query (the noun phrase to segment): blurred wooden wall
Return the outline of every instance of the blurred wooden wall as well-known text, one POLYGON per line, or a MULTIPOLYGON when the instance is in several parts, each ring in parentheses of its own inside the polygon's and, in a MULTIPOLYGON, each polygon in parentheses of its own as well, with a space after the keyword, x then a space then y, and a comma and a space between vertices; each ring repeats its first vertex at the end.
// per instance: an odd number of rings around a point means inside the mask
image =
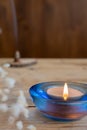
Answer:
MULTIPOLYGON (((22 57, 51 57, 66 58, 64 57, 71 58, 83 58, 87 57, 87 0, 15 0, 16 9, 17 13, 18 29, 18 45, 20 52, 21 50, 22 57)), ((12 57, 14 53, 16 48, 13 27, 12 10, 10 2, 12 0, 0 0, 0 57, 12 57)))

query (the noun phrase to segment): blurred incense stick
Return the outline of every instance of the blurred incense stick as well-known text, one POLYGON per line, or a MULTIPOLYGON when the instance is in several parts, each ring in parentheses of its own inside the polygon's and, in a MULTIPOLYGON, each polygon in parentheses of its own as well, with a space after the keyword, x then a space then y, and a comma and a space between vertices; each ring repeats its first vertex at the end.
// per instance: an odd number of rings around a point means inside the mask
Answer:
POLYGON ((12 14, 13 28, 14 36, 15 38, 16 50, 18 50, 18 26, 17 21, 16 10, 14 0, 10 0, 11 10, 12 10, 12 14))

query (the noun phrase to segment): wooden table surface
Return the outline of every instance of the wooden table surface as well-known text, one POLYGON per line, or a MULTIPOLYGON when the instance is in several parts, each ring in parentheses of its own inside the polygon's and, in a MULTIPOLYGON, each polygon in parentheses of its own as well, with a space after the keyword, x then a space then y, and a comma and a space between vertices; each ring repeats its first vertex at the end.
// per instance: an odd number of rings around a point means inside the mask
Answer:
MULTIPOLYGON (((31 101, 28 94, 28 90, 32 85, 40 82, 51 81, 73 81, 87 83, 87 60, 85 59, 37 59, 37 64, 32 66, 21 68, 3 68, 10 73, 7 75, 16 79, 18 83, 11 94, 8 96, 10 97, 8 102, 6 103, 14 103, 17 97, 16 95, 18 95, 18 91, 21 87, 23 89, 25 93, 30 107, 29 106, 30 114, 29 119, 24 119, 24 117, 19 117, 19 119, 17 120, 22 120, 24 124, 24 129, 22 130, 26 130, 27 125, 32 124, 36 126, 37 130, 76 130, 87 130, 87 116, 86 116, 82 119, 78 121, 68 123, 64 123, 56 121, 51 120, 45 117, 39 112, 31 101)), ((17 129, 15 125, 9 125, 8 122, 9 113, 4 113, 0 112, 0 130, 15 130, 17 129)), ((12 59, 0 59, 0 63, 1 65, 7 62, 12 59)))

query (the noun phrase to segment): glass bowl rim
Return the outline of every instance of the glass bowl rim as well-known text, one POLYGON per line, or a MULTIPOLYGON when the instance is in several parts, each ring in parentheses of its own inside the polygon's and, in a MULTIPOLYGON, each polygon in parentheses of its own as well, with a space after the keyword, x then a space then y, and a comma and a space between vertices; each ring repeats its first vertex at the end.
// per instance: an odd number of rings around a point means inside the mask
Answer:
POLYGON ((43 98, 45 100, 51 101, 53 103, 60 104, 69 105, 67 104, 72 105, 73 105, 77 103, 81 103, 79 104, 84 103, 86 103, 87 102, 87 92, 85 91, 87 88, 86 89, 87 85, 86 83, 74 82, 72 82, 68 81, 67 84, 75 85, 79 87, 77 88, 81 88, 79 89, 83 91, 83 95, 82 96, 78 96, 76 101, 76 97, 70 99, 72 100, 68 101, 64 101, 60 102, 62 101, 58 99, 60 98, 56 98, 55 96, 50 95, 45 91, 49 88, 51 87, 49 86, 53 84, 63 84, 67 81, 50 81, 48 82, 42 82, 34 85, 29 89, 30 95, 32 91, 40 97, 38 98, 43 98), (86 98, 86 99, 84 99, 84 95, 86 98), (48 87, 45 86, 49 85, 48 87), (44 88, 46 89, 41 89, 44 88))

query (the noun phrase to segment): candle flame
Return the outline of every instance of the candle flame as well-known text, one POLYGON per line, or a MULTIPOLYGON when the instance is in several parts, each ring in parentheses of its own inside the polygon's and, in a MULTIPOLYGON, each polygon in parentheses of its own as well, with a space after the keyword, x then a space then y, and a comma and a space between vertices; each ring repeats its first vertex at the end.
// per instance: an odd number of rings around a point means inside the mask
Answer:
POLYGON ((68 96, 68 87, 67 83, 65 83, 63 93, 63 97, 65 101, 67 100, 68 96))

